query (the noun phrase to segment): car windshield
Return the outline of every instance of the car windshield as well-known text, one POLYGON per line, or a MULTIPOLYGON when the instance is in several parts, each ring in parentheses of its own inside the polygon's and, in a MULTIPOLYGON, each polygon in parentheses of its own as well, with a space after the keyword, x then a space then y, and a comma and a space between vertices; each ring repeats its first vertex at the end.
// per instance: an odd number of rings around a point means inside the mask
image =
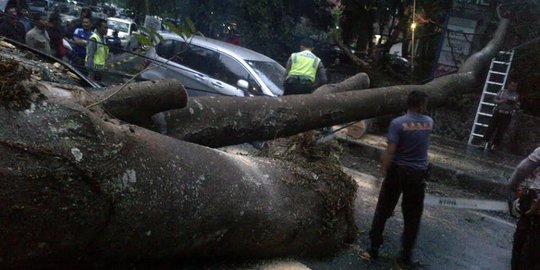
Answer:
POLYGON ((264 82, 269 88, 271 92, 277 95, 282 95, 284 90, 283 89, 283 82, 285 75, 285 70, 282 66, 275 62, 245 60, 255 71, 264 82))
POLYGON ((120 32, 128 33, 129 27, 129 25, 130 24, 121 22, 109 20, 108 23, 108 28, 110 29, 117 30, 120 32))

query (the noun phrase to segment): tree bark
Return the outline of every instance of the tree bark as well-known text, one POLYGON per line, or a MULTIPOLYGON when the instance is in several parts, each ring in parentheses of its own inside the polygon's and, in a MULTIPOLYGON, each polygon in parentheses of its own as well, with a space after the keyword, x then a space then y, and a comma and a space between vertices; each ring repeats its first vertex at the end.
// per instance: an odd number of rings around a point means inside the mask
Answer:
MULTIPOLYGON (((141 126, 147 126, 151 125, 151 117, 155 114, 164 111, 184 108, 187 104, 187 94, 182 84, 176 80, 162 80, 159 81, 135 83, 124 86, 117 86, 107 89, 94 91, 99 100, 103 102, 104 109, 109 113, 120 119, 129 123, 141 126)), ((94 105, 90 104, 86 107, 94 105)))
POLYGON ((460 91, 466 91, 473 88, 488 64, 490 59, 497 53, 503 41, 508 25, 508 20, 502 20, 493 38, 485 48, 471 56, 463 65, 459 73, 438 78, 424 85, 408 85, 387 87, 360 91, 352 91, 333 94, 284 96, 279 98, 258 97, 244 98, 240 99, 227 97, 200 97, 190 99, 185 109, 165 112, 165 118, 168 129, 167 134, 175 138, 213 147, 236 144, 258 140, 267 140, 296 134, 305 131, 369 118, 387 114, 398 113, 405 110, 405 98, 411 90, 420 90, 426 92, 430 97, 430 104, 435 105, 446 101, 447 97, 460 91))
POLYGON ((90 93, 74 88, 68 91, 55 86, 25 82, 24 91, 28 99, 19 110, 0 108, 0 130, 0 248, 0 268, 54 268, 60 265, 87 263, 127 262, 202 257, 267 257, 287 255, 328 255, 354 239, 356 229, 351 213, 356 186, 351 179, 325 162, 304 162, 302 166, 281 160, 234 155, 175 139, 112 119, 98 106, 86 110, 85 105, 96 99, 90 93))
POLYGON ((313 93, 316 94, 323 94, 336 93, 354 90, 362 89, 366 89, 370 87, 370 79, 367 73, 359 73, 339 83, 335 84, 327 84, 320 87, 316 89, 313 93))

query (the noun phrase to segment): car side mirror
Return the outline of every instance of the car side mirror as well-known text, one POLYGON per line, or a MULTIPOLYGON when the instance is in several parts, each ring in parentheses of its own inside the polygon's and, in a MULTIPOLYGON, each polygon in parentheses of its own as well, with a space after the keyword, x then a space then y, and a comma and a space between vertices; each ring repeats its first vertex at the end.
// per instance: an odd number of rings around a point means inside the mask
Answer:
POLYGON ((247 91, 249 87, 249 83, 245 80, 241 79, 237 81, 237 86, 241 89, 245 91, 247 91))

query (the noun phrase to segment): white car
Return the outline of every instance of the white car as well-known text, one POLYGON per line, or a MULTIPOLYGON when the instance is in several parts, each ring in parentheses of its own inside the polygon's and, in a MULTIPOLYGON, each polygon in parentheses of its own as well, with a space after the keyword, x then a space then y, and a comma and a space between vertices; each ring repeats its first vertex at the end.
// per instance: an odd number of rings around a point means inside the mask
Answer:
POLYGON ((228 43, 199 36, 192 36, 188 41, 174 33, 158 32, 164 39, 148 51, 147 57, 154 60, 150 64, 154 66, 141 74, 141 78, 149 80, 166 79, 177 79, 183 84, 190 96, 211 95, 240 96, 283 96, 283 81, 285 77, 285 68, 272 59, 254 51, 228 43))
POLYGON ((138 27, 136 23, 131 20, 119 18, 111 17, 107 19, 108 29, 107 36, 112 36, 114 31, 118 29, 118 36, 121 42, 122 47, 125 48, 130 39, 132 34, 138 32, 138 27))

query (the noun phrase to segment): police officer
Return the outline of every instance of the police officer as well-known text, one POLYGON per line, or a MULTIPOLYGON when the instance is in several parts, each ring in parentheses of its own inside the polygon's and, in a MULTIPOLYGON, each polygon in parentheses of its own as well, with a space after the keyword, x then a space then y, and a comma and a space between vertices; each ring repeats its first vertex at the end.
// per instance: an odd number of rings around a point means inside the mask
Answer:
POLYGON ((526 158, 520 162, 514 171, 508 186, 520 199, 519 200, 521 213, 514 236, 511 265, 513 270, 530 269, 540 269, 540 173, 536 173, 534 183, 528 189, 522 190, 519 189, 520 184, 530 175, 536 170, 540 169, 540 147, 538 147, 526 158))
POLYGON ((103 19, 98 19, 95 24, 95 32, 89 37, 87 45, 86 50, 86 66, 89 71, 89 77, 94 80, 101 81, 102 77, 102 72, 99 72, 104 69, 109 52, 109 49, 106 43, 105 34, 106 36, 108 30, 107 21, 103 19))
POLYGON ((392 215, 401 193, 403 193, 402 208, 404 223, 404 229, 402 237, 402 249, 399 259, 401 264, 410 265, 413 250, 417 236, 423 210, 423 204, 425 193, 425 183, 429 177, 428 160, 428 148, 430 137, 433 127, 433 121, 431 117, 423 114, 427 105, 427 95, 420 91, 412 91, 407 98, 407 114, 392 120, 389 127, 387 138, 387 147, 382 157, 381 173, 385 178, 382 184, 369 236, 371 243, 369 253, 372 259, 377 259, 379 250, 383 242, 383 233, 386 221, 392 215))
POLYGON ((288 60, 286 69, 287 71, 284 86, 284 95, 305 94, 311 93, 313 90, 327 82, 327 76, 323 65, 320 59, 312 51, 313 45, 310 39, 303 39, 300 45, 301 51, 296 53, 293 53, 288 60))

